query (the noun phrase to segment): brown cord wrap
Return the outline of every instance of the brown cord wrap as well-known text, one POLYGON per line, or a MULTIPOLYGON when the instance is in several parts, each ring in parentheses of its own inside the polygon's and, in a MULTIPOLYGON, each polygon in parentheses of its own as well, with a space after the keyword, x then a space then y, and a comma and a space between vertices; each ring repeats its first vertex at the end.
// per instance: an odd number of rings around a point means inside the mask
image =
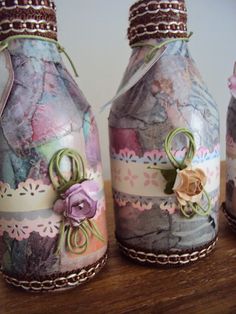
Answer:
POLYGON ((184 0, 140 0, 130 7, 130 13, 130 18, 129 16, 130 25, 128 29, 128 38, 131 46, 139 42, 150 39, 167 38, 182 38, 187 37, 187 12, 186 5, 184 0))
POLYGON ((219 237, 217 237, 209 243, 203 246, 194 249, 184 250, 180 250, 177 252, 166 251, 154 252, 148 252, 136 247, 137 248, 132 248, 128 247, 123 243, 118 240, 118 244, 120 249, 123 254, 134 261, 142 264, 160 266, 183 266, 190 263, 195 262, 209 255, 215 247, 219 237))
POLYGON ((17 35, 25 35, 38 36, 51 39, 57 40, 57 23, 55 10, 56 10, 53 0, 6 0, 0 2, 0 41, 2 41, 9 37, 17 35))
POLYGON ((39 292, 52 291, 64 289, 71 288, 78 286, 92 279, 105 265, 107 261, 107 251, 103 257, 93 264, 82 268, 75 271, 64 273, 59 273, 54 275, 41 278, 40 277, 30 278, 29 277, 25 278, 20 278, 12 277, 6 273, 3 272, 3 277, 7 283, 17 288, 20 288, 32 292, 39 292))

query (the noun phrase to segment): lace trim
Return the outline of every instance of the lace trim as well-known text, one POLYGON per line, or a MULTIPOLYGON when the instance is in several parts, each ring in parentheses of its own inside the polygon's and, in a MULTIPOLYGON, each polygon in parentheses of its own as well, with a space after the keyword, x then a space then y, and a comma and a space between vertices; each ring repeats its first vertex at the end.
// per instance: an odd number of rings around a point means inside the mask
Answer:
MULTIPOLYGON (((150 210, 154 207, 152 206, 158 204, 158 205, 163 212, 167 212, 171 215, 174 214, 179 211, 178 204, 178 203, 175 196, 166 196, 165 198, 145 197, 125 194, 117 191, 113 189, 113 197, 114 201, 119 205, 117 206, 123 207, 129 204, 134 208, 142 212, 143 211, 150 210)), ((219 200, 218 191, 216 191, 212 193, 208 193, 210 194, 212 207, 216 206, 215 205, 219 200)))
MULTIPOLYGON (((167 164, 168 160, 166 154, 164 150, 154 150, 146 152, 142 157, 139 157, 134 151, 127 148, 120 150, 118 154, 112 148, 111 153, 111 158, 117 160, 124 161, 128 163, 139 163, 150 164, 152 165, 156 163, 161 164, 167 164)), ((216 145, 213 150, 213 151, 210 152, 208 148, 203 147, 199 148, 193 161, 193 164, 198 163, 216 158, 220 156, 220 146, 216 145)), ((184 150, 179 150, 174 152, 174 155, 177 160, 182 160, 186 153, 186 149, 182 149, 184 150)))
MULTIPOLYGON (((34 211, 51 208, 57 198, 57 194, 51 185, 46 185, 40 180, 29 179, 19 184, 17 189, 12 189, 9 184, 0 181, 0 212, 14 213, 19 212, 27 212, 34 211)), ((86 169, 86 175, 89 180, 95 180, 100 188, 100 194, 103 189, 103 182, 101 173, 99 170, 95 171, 92 169, 86 169)), ((99 202, 104 205, 103 195, 99 202)))
MULTIPOLYGON (((29 238, 32 232, 38 232, 41 237, 45 237, 54 238, 59 234, 60 226, 62 222, 62 217, 53 212, 52 211, 52 216, 48 218, 44 218, 40 217, 34 220, 26 219, 20 221, 14 218, 10 219, 11 220, 2 218, 0 220, 0 236, 3 236, 4 232, 8 234, 10 238, 20 241, 24 240, 29 238)), ((105 210, 105 200, 106 199, 102 198, 98 201, 96 215, 94 218, 96 220, 105 210)))

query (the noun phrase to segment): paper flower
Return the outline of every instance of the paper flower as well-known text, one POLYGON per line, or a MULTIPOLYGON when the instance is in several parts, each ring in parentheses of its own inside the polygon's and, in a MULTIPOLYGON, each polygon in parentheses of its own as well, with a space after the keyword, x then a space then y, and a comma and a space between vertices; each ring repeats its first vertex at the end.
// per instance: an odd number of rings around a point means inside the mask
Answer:
POLYGON ((63 214, 69 224, 73 227, 77 227, 86 219, 90 219, 94 217, 96 213, 97 207, 97 203, 96 194, 99 189, 98 185, 93 181, 86 180, 86 181, 72 185, 65 193, 61 195, 62 199, 57 200, 53 207, 54 211, 60 214, 63 214))
POLYGON ((203 195, 204 189, 205 186, 207 182, 207 178, 204 172, 200 169, 194 169, 186 168, 183 170, 178 170, 175 182, 173 189, 179 202, 182 206, 186 206, 188 202, 194 203, 198 203, 200 202, 203 195))

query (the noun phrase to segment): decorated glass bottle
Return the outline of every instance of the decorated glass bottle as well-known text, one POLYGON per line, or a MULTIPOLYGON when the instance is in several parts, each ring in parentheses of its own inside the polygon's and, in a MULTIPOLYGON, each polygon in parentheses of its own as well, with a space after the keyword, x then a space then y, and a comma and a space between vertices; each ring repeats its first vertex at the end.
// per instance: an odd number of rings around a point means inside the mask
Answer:
POLYGON ((117 241, 123 253, 135 261, 151 264, 186 264, 206 256, 216 244, 218 227, 220 151, 219 142, 219 120, 217 106, 209 93, 189 52, 187 42, 189 38, 187 31, 187 12, 184 0, 174 1, 150 0, 142 0, 134 2, 130 9, 128 36, 132 51, 130 61, 117 95, 112 105, 109 118, 111 166, 117 241))
POLYGON ((226 190, 226 202, 223 206, 223 209, 230 225, 231 225, 234 230, 236 230, 236 186, 235 188, 236 182, 236 137, 235 126, 236 116, 235 112, 236 108, 236 63, 234 69, 234 74, 230 77, 229 82, 229 88, 231 92, 232 96, 228 109, 227 118, 227 134, 226 141, 227 145, 226 149, 227 153, 227 169, 226 190))
POLYGON ((50 0, 8 0, 0 2, 0 65, 1 69, 0 94, 1 122, 0 137, 0 252, 3 276, 9 284, 31 291, 45 291, 75 287, 93 277, 106 263, 107 239, 105 216, 105 206, 100 153, 97 128, 90 106, 64 65, 59 52, 65 52, 57 41, 57 31, 54 1, 50 0))

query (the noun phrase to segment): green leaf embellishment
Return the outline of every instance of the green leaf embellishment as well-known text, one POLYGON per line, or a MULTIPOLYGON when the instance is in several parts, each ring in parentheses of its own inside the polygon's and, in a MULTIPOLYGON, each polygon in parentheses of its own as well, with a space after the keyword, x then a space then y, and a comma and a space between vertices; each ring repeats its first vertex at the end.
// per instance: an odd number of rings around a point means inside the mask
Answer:
POLYGON ((169 160, 173 167, 172 169, 166 169, 150 168, 161 171, 161 173, 167 182, 164 192, 168 195, 175 193, 176 197, 178 201, 180 210, 186 218, 191 218, 197 214, 201 216, 208 216, 211 211, 211 201, 208 193, 204 188, 207 182, 207 178, 204 172, 200 169, 192 169, 191 165, 196 153, 196 147, 194 135, 187 129, 181 128, 176 128, 168 134, 165 140, 164 149, 169 160), (181 162, 177 160, 172 151, 172 144, 175 137, 181 134, 187 138, 189 143, 185 157, 181 162))
POLYGON ((169 195, 173 194, 173 189, 176 179, 177 174, 177 170, 175 169, 165 169, 161 170, 161 173, 167 182, 166 187, 164 191, 165 193, 169 195))
POLYGON ((52 183, 55 189, 58 193, 58 199, 55 203, 53 209, 57 213, 62 215, 63 219, 60 228, 56 254, 60 253, 63 246, 71 253, 81 255, 87 250, 92 236, 103 242, 105 241, 94 221, 90 220, 96 215, 97 205, 97 201, 94 197, 95 191, 99 190, 97 184, 92 180, 88 180, 85 175, 85 169, 83 159, 77 151, 70 149, 60 149, 51 159, 49 166, 49 175, 52 183), (70 176, 66 176, 61 169, 63 161, 65 158, 70 161, 70 176))

